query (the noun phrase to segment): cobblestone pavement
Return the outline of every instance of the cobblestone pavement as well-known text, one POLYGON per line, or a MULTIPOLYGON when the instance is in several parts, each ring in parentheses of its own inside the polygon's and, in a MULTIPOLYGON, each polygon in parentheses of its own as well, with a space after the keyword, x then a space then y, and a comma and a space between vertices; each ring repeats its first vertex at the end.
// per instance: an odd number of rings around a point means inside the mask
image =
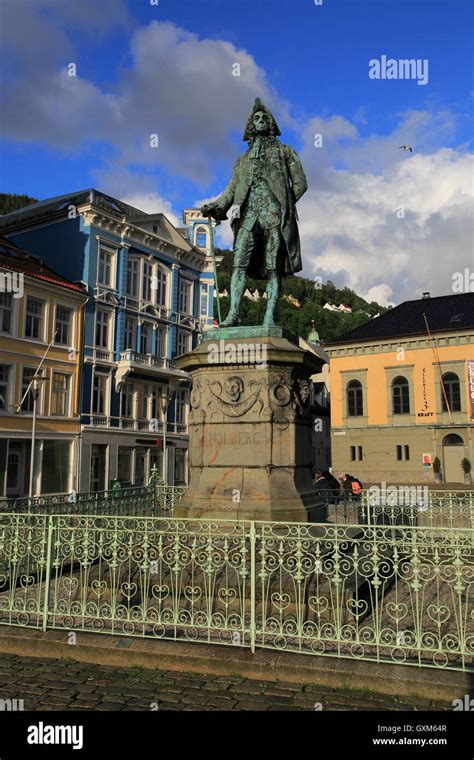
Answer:
POLYGON ((280 682, 256 681, 233 676, 217 676, 98 665, 67 660, 42 659, 9 655, 0 655, 0 699, 24 699, 24 710, 85 710, 122 711, 171 710, 178 711, 201 710, 256 710, 260 711, 355 710, 434 710, 453 709, 449 706, 415 698, 405 699, 383 695, 280 682))

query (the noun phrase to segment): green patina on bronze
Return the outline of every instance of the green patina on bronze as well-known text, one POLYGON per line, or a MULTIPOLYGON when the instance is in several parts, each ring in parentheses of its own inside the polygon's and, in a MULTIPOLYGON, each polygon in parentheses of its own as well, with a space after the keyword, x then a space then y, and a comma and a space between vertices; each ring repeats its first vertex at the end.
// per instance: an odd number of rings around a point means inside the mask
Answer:
POLYGON ((270 337, 285 338, 294 343, 298 342, 296 337, 289 331, 276 325, 270 326, 249 326, 223 327, 219 329, 214 329, 204 332, 202 338, 202 342, 220 340, 236 340, 254 338, 265 338, 270 337))
POLYGON ((230 327, 236 325, 239 315, 240 302, 245 288, 246 275, 256 279, 269 279, 266 291, 267 306, 263 324, 268 327, 275 326, 274 315, 281 288, 281 276, 301 271, 302 267, 299 235, 298 230, 296 204, 307 189, 307 181, 299 158, 294 149, 281 143, 277 138, 281 133, 271 112, 257 97, 249 116, 243 138, 249 145, 248 151, 237 159, 230 182, 217 200, 202 207, 202 213, 218 220, 226 219, 229 211, 234 237, 234 264, 231 282, 231 303, 229 313, 221 327, 230 327))

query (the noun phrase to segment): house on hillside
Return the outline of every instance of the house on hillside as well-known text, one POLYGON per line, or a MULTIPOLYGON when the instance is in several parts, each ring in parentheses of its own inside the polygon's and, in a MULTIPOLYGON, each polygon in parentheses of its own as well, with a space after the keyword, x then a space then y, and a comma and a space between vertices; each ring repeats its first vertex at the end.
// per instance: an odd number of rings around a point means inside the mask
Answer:
POLYGON ((284 295, 282 299, 286 301, 296 308, 300 308, 301 304, 299 300, 290 294, 288 295, 284 295))

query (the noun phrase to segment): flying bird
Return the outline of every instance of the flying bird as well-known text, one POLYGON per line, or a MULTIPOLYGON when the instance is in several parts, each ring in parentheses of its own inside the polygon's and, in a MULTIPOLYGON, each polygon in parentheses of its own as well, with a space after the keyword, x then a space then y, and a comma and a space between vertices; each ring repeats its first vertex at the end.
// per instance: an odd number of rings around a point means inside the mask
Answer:
POLYGON ((399 146, 399 149, 401 149, 405 151, 413 152, 411 146, 403 145, 404 146, 399 146))

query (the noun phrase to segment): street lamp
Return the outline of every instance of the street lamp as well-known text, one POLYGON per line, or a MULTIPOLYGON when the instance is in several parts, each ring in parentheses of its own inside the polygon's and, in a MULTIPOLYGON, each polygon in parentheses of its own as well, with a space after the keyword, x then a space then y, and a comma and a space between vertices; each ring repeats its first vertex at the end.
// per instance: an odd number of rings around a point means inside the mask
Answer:
POLYGON ((170 402, 177 391, 179 383, 183 380, 177 380, 173 378, 169 380, 168 386, 162 390, 160 397, 160 405, 163 417, 163 451, 162 474, 163 481, 165 485, 167 484, 168 464, 166 435, 167 437, 167 414, 170 402))
POLYGON ((165 485, 167 484, 167 450, 166 446, 167 420, 167 412, 170 400, 169 389, 166 389, 166 391, 163 390, 160 396, 160 404, 163 420, 163 450, 162 473, 162 478, 165 485))
POLYGON ((35 455, 36 429, 36 405, 41 388, 41 384, 47 379, 42 374, 42 368, 48 353, 57 335, 58 331, 56 328, 48 345, 34 374, 19 403, 15 408, 15 413, 19 415, 23 404, 29 393, 31 391, 33 399, 32 439, 31 444, 30 466, 29 489, 29 498, 31 499, 33 495, 34 465, 35 455))
POLYGON ((31 443, 30 465, 29 482, 29 499, 33 498, 34 482, 35 453, 36 435, 36 415, 37 403, 40 393, 42 385, 46 378, 37 374, 32 377, 30 390, 33 400, 32 434, 31 443))

